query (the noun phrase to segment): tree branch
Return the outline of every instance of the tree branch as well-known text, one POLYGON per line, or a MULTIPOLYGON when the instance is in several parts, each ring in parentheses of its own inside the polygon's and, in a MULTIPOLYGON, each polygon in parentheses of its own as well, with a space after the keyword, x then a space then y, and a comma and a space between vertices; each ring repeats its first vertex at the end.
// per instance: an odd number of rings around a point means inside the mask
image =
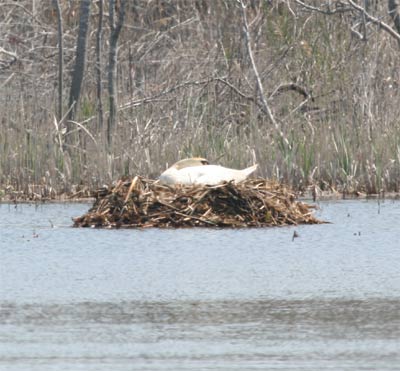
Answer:
POLYGON ((392 36, 399 42, 400 42, 400 34, 395 31, 395 30, 385 23, 383 22, 379 19, 371 15, 362 7, 358 5, 351 0, 347 0, 350 5, 355 9, 360 12, 365 16, 366 20, 370 21, 375 24, 379 26, 384 30, 390 34, 392 36))
POLYGON ((12 58, 11 60, 1 60, 0 58, 0 70, 4 70, 8 68, 15 63, 19 59, 17 54, 13 52, 8 51, 1 47, 0 48, 0 53, 4 54, 12 58))
POLYGON ((388 0, 388 3, 389 13, 394 23, 398 33, 400 33, 400 4, 399 0, 388 0))
POLYGON ((326 4, 327 6, 327 10, 313 6, 307 4, 302 1, 298 0, 294 0, 296 4, 301 6, 306 9, 327 15, 331 15, 333 14, 346 12, 351 10, 350 8, 346 8, 343 3, 339 1, 335 3, 336 7, 332 10, 330 7, 330 4, 326 4))
POLYGON ((251 43, 251 39, 247 19, 246 10, 246 6, 242 0, 240 0, 241 10, 242 8, 242 14, 243 26, 246 42, 246 46, 253 72, 255 76, 256 80, 256 86, 259 93, 260 99, 262 104, 262 108, 263 112, 267 114, 268 117, 281 137, 290 149, 291 147, 289 142, 279 127, 278 123, 275 119, 269 106, 265 98, 263 85, 256 66, 252 50, 251 43))

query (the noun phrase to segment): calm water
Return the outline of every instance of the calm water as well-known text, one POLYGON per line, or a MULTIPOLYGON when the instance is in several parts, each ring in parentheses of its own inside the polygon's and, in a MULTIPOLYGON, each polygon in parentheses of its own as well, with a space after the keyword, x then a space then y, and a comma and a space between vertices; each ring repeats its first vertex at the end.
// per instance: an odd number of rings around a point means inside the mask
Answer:
POLYGON ((99 230, 71 228, 71 217, 83 214, 89 208, 87 204, 28 206, 0 205, 0 371, 82 370, 87 371, 174 370, 308 370, 400 370, 400 201, 345 201, 320 204, 319 216, 333 224, 269 229, 235 230, 99 230), (292 241, 294 230, 301 236, 292 241))

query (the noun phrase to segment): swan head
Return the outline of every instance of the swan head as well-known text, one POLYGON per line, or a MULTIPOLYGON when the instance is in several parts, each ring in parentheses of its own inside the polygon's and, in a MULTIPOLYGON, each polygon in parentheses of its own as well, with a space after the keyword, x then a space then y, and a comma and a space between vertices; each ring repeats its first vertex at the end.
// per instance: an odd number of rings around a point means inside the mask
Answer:
POLYGON ((209 165, 209 161, 204 158, 196 157, 192 157, 194 158, 189 158, 183 159, 177 162, 173 165, 170 167, 178 170, 180 170, 184 168, 198 166, 209 165))

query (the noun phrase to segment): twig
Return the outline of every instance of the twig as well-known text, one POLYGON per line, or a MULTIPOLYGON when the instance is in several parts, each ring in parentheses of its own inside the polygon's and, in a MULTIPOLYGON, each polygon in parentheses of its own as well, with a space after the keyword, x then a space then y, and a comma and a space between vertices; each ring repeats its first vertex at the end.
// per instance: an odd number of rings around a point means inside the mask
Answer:
POLYGON ((263 109, 279 134, 288 147, 291 149, 291 145, 286 137, 279 127, 279 125, 275 119, 269 106, 265 98, 263 86, 255 62, 253 54, 251 45, 251 41, 247 19, 246 11, 246 7, 243 1, 244 0, 240 0, 242 11, 242 16, 244 32, 246 41, 246 45, 252 68, 256 79, 256 83, 257 89, 259 93, 263 109))
POLYGON ((61 116, 60 121, 57 121, 57 117, 54 114, 54 123, 56 131, 56 134, 59 142, 60 150, 62 153, 64 150, 65 144, 62 139, 62 135, 64 135, 66 130, 66 127, 65 130, 60 128, 62 127, 60 126, 64 123, 63 122, 69 113, 73 108, 75 104, 75 101, 69 108, 62 118, 61 116))
POLYGON ((38 24, 43 25, 43 22, 42 22, 31 12, 24 6, 23 5, 18 3, 14 1, 15 2, 11 2, 5 3, 0 4, 1 7, 5 6, 9 6, 18 7, 20 8, 35 20, 38 24))
POLYGON ((217 225, 217 224, 207 219, 205 219, 186 214, 176 211, 175 212, 176 214, 182 216, 182 217, 191 219, 201 221, 201 222, 215 226, 217 225))
MULTIPOLYGON (((349 11, 353 8, 362 13, 363 17, 365 17, 365 20, 369 21, 379 26, 400 42, 400 34, 387 24, 379 19, 369 14, 366 9, 361 6, 357 4, 352 0, 347 0, 347 3, 352 7, 344 7, 344 4, 340 1, 337 3, 343 8, 337 7, 333 10, 329 9, 329 7, 326 11, 320 8, 313 6, 307 4, 300 0, 295 0, 295 3, 309 10, 321 13, 327 15, 331 15, 337 13, 341 13, 349 11)), ((356 33, 362 40, 364 36, 357 31, 356 31, 352 27, 352 32, 356 33)))
POLYGON ((62 130, 60 130, 57 120, 56 116, 54 114, 54 123, 56 131, 56 135, 58 139, 58 142, 60 149, 61 154, 63 151, 63 142, 62 137, 63 133, 62 130))
POLYGON ((3 89, 13 77, 14 77, 15 73, 11 73, 11 74, 3 83, 0 87, 0 89, 3 89))
POLYGON ((135 187, 137 182, 139 178, 138 176, 135 176, 131 183, 131 184, 125 198, 124 203, 126 204, 129 199, 130 195, 135 187))
POLYGON ((92 134, 90 133, 88 129, 84 127, 81 123, 70 120, 69 121, 69 122, 74 124, 78 126, 78 129, 68 131, 66 134, 67 135, 68 135, 80 130, 81 129, 91 138, 96 145, 96 146, 98 145, 96 140, 92 134))
POLYGON ((347 0, 350 5, 355 9, 362 13, 366 20, 370 21, 375 24, 379 26, 384 30, 387 32, 399 42, 400 42, 400 34, 398 33, 392 28, 387 24, 378 19, 378 18, 374 17, 367 12, 364 8, 358 5, 351 0, 347 0))
POLYGON ((19 58, 18 57, 16 53, 14 52, 8 51, 1 47, 0 48, 0 53, 6 54, 7 55, 15 59, 15 60, 19 58))
POLYGON ((289 90, 294 91, 304 96, 304 98, 313 100, 313 99, 310 93, 303 87, 295 83, 288 83, 286 84, 282 84, 280 85, 270 94, 269 99, 273 98, 276 95, 282 92, 291 91, 289 90))
POLYGON ((304 2, 299 0, 295 0, 295 3, 309 10, 327 15, 332 15, 338 13, 342 13, 352 10, 349 8, 345 8, 343 3, 340 1, 337 2, 337 6, 334 10, 330 10, 329 5, 327 10, 322 10, 324 9, 316 7, 305 3, 304 2))
POLYGON ((216 78, 215 80, 227 86, 241 97, 254 103, 261 109, 262 109, 262 106, 258 100, 257 100, 252 96, 247 95, 242 92, 235 86, 223 78, 216 78))

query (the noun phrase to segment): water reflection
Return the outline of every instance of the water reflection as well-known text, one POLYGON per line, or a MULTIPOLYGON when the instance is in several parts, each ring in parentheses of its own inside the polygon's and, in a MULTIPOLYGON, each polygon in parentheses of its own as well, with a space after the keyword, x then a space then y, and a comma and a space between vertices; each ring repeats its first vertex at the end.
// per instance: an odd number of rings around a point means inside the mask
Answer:
POLYGON ((339 325, 347 330, 362 331, 365 326, 375 334, 379 335, 400 337, 400 300, 383 300, 379 298, 362 300, 321 299, 307 300, 295 300, 213 301, 135 302, 86 302, 70 304, 19 304, 3 302, 0 314, 0 320, 2 324, 26 324, 38 326, 55 325, 70 323, 133 324, 132 323, 213 325, 257 323, 272 326, 290 326, 294 323, 306 323, 311 322, 313 326, 332 327, 339 325))
POLYGON ((361 369, 375 364, 381 370, 395 369, 400 361, 398 342, 400 338, 400 301, 375 299, 361 300, 338 300, 283 300, 184 302, 124 302, 39 305, 32 304, 18 305, 4 302, 0 316, 1 327, 10 330, 1 334, 0 364, 7 365, 7 370, 22 369, 22 365, 30 364, 33 370, 51 369, 56 363, 59 370, 64 370, 63 364, 85 363, 89 369, 105 369, 112 364, 115 370, 123 369, 136 370, 145 369, 186 370, 195 369, 200 364, 211 369, 256 369, 268 366, 293 370, 304 364, 310 370, 318 370, 333 367, 337 369, 353 369, 352 365, 361 369))

